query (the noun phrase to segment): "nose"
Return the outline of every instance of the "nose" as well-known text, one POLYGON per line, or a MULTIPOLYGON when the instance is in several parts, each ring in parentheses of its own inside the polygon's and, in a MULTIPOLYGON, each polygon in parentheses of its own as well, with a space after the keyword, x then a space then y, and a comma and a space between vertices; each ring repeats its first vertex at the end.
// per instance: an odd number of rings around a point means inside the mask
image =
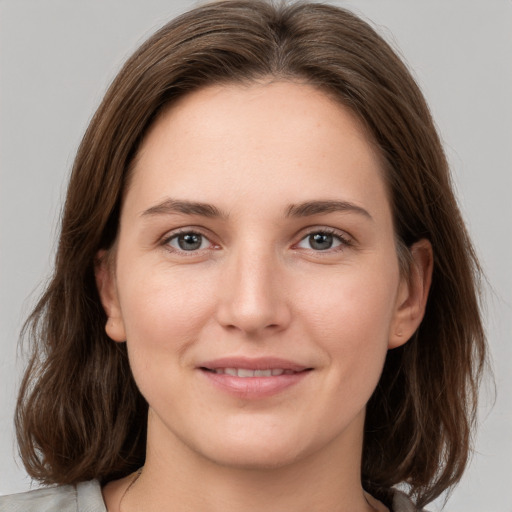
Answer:
POLYGON ((254 338, 262 337, 279 332, 287 328, 291 318, 291 314, 286 296, 286 287, 283 282, 284 274, 282 266, 277 257, 271 250, 261 251, 248 249, 240 250, 230 256, 223 272, 217 312, 217 321, 226 329, 239 332, 254 338))

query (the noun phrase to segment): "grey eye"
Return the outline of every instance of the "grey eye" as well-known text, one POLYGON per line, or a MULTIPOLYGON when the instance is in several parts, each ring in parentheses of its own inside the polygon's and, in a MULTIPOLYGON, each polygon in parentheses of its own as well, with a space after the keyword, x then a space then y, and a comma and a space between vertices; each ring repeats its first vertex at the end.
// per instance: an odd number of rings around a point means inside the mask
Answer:
POLYGON ((316 251, 325 251, 339 246, 343 243, 339 236, 326 232, 318 232, 309 234, 305 237, 299 242, 298 247, 306 249, 312 249, 316 251))
POLYGON ((189 233, 181 233, 171 238, 169 245, 175 249, 186 251, 193 251, 205 248, 208 244, 208 240, 200 234, 191 232, 189 233))
POLYGON ((316 233, 309 236, 309 243, 311 247, 316 250, 323 250, 330 249, 333 244, 333 237, 331 234, 323 233, 316 233))

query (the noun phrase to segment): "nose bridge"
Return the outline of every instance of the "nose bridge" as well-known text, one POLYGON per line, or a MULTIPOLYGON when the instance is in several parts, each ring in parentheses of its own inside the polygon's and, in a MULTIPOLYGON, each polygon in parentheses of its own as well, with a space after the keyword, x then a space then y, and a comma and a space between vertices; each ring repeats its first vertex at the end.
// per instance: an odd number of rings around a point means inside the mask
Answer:
POLYGON ((278 330, 284 328, 289 320, 289 313, 281 285, 283 268, 276 252, 268 241, 262 243, 255 240, 246 240, 233 249, 228 258, 228 262, 224 279, 224 289, 221 293, 222 298, 219 307, 219 321, 226 327, 235 328, 248 334, 252 334, 278 330))

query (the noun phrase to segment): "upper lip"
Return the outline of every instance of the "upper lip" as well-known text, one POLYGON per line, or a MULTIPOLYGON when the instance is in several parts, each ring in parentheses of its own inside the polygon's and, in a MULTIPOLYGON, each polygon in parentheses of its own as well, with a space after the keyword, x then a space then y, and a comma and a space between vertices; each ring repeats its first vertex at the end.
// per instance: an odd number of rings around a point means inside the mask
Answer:
POLYGON ((206 361, 198 365, 199 368, 205 368, 211 370, 223 368, 240 368, 252 370, 260 370, 277 369, 290 370, 295 372, 299 372, 311 368, 286 359, 271 357, 250 358, 244 357, 224 357, 222 358, 206 361))

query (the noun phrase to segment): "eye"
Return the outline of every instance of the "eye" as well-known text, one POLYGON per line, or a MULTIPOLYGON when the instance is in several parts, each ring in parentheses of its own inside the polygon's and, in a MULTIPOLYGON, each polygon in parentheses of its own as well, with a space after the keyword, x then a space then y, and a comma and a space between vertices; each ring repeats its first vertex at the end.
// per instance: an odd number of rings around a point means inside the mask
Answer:
POLYGON ((208 248, 212 243, 205 237, 202 234, 194 232, 183 232, 174 235, 167 239, 166 244, 172 248, 179 251, 188 251, 186 252, 196 251, 208 248))
POLYGON ((318 231, 309 234, 300 241, 296 246, 303 249, 311 249, 315 251, 326 251, 330 249, 335 249, 344 245, 349 245, 348 241, 340 235, 327 231, 318 231))

